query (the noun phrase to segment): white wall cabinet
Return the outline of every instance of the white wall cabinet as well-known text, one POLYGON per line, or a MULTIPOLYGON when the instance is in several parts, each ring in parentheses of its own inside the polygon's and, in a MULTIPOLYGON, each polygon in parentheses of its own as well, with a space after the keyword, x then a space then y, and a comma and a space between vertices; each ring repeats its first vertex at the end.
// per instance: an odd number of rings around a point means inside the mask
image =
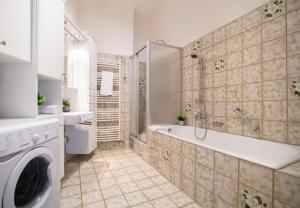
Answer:
POLYGON ((38 37, 38 61, 37 65, 38 69, 38 75, 45 78, 50 79, 60 80, 64 69, 64 2, 61 0, 37 0, 38 16, 38 25, 37 29, 38 37))
POLYGON ((31 13, 32 7, 31 0, 1 0, 0 11, 0 63, 29 63, 31 60, 31 13))

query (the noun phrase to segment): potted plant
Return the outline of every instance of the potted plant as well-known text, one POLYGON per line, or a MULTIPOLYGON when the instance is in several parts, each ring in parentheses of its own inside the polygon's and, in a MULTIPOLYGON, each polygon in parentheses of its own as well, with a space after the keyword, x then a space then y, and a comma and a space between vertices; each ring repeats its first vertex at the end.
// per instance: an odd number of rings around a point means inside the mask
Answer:
POLYGON ((186 118, 186 116, 182 115, 178 115, 177 117, 178 123, 179 125, 184 126, 186 118))
POLYGON ((46 100, 45 96, 41 95, 38 91, 37 102, 37 103, 39 107, 43 105, 43 103, 44 105, 46 100))
POLYGON ((62 103, 63 105, 63 112, 70 112, 70 103, 69 99, 63 99, 62 103))

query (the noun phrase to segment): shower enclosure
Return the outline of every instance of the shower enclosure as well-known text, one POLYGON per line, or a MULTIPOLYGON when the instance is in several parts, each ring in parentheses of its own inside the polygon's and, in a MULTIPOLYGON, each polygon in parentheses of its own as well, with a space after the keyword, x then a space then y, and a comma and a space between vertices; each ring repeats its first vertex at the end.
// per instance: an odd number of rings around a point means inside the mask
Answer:
POLYGON ((166 44, 164 41, 159 40, 154 42, 148 41, 145 46, 133 55, 131 57, 131 86, 130 93, 131 91, 130 114, 130 136, 138 139, 143 142, 146 142, 146 130, 149 125, 160 124, 174 124, 176 121, 176 116, 180 114, 180 67, 181 65, 180 48, 166 44))

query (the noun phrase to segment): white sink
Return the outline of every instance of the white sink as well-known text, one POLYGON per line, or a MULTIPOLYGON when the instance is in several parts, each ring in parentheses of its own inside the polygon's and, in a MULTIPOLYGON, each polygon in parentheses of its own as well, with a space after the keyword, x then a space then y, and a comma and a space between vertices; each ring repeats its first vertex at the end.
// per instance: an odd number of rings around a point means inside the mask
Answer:
POLYGON ((92 120, 94 117, 94 113, 89 111, 85 112, 67 112, 63 113, 64 117, 64 124, 67 125, 77 125, 77 124, 86 122, 92 120))

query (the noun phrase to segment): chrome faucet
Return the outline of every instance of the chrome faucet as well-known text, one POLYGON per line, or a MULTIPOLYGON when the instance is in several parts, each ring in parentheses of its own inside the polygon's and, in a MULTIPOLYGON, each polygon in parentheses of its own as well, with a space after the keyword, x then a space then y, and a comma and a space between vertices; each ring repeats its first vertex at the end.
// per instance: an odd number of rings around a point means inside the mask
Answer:
POLYGON ((206 120, 207 118, 207 117, 204 113, 200 112, 197 112, 194 117, 196 120, 206 120))

